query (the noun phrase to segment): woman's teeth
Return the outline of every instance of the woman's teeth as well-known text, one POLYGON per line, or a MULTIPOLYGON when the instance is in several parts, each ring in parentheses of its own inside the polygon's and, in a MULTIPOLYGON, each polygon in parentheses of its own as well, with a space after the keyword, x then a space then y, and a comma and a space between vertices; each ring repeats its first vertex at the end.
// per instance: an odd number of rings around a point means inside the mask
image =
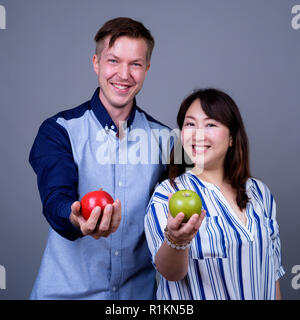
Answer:
POLYGON ((192 146, 195 151, 203 151, 207 150, 210 146, 198 146, 194 145, 192 146))

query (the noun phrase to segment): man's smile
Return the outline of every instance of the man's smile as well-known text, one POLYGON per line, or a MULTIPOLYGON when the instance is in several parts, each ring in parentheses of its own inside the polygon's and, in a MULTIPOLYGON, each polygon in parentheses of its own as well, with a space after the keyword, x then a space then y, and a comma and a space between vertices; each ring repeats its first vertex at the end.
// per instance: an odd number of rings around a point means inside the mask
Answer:
POLYGON ((114 82, 110 82, 110 83, 113 87, 117 93, 127 93, 133 85, 131 84, 127 84, 114 82))

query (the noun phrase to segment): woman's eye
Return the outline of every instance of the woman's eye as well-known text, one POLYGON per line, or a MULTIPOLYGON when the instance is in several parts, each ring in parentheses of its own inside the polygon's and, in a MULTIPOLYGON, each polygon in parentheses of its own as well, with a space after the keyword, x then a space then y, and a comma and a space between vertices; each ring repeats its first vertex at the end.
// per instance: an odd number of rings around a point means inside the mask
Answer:
POLYGON ((194 126, 194 123, 190 122, 188 122, 183 126, 187 127, 185 126, 194 126))
POLYGON ((210 127, 215 127, 217 126, 213 123, 209 123, 205 126, 210 127))

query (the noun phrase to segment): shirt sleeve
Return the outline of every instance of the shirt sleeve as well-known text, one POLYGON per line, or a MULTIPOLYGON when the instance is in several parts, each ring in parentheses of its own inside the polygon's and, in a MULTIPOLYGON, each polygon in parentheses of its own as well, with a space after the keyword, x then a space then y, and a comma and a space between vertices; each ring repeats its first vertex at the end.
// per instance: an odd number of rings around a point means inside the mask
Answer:
POLYGON ((164 230, 167 224, 168 210, 168 195, 171 191, 164 187, 163 183, 157 186, 152 196, 148 205, 147 210, 144 221, 145 233, 147 242, 152 258, 152 262, 155 267, 155 257, 157 252, 161 246, 164 240, 164 230))
POLYGON ((273 255, 275 267, 275 276, 276 280, 277 280, 285 274, 284 268, 283 268, 281 260, 281 244, 279 230, 279 226, 276 219, 276 203, 274 198, 272 194, 268 188, 266 187, 267 189, 265 203, 265 207, 266 207, 270 225, 271 233, 270 235, 273 255))
POLYGON ((56 122, 55 118, 50 118, 43 122, 35 139, 34 143, 30 152, 29 161, 37 176, 38 187, 43 207, 43 213, 48 222, 55 231, 62 236, 70 240, 74 240, 83 236, 80 230, 73 226, 69 219, 72 203, 78 199, 77 184, 78 186, 78 170, 73 158, 72 149, 67 131, 61 125, 56 122))

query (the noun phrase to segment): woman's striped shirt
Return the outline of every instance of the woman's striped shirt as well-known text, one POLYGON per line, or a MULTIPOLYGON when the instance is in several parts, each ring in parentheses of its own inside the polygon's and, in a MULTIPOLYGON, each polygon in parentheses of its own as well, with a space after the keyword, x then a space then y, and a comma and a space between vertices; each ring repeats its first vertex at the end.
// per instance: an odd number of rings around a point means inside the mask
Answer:
POLYGON ((247 225, 244 225, 229 205, 217 186, 203 181, 196 176, 189 171, 175 179, 175 189, 171 186, 168 179, 157 186, 148 206, 145 221, 145 231, 154 266, 156 253, 164 241, 163 231, 167 223, 168 207, 168 194, 184 189, 194 190, 201 198, 203 207, 206 211, 206 216, 190 248, 188 273, 182 281, 168 281, 160 275, 160 279, 157 294, 157 299, 189 300, 196 299, 204 300, 225 299, 275 299, 275 281, 284 275, 284 271, 281 262, 281 249, 278 225, 276 221, 276 206, 275 201, 268 187, 258 179, 250 178, 245 185, 249 201, 246 208, 247 225))

